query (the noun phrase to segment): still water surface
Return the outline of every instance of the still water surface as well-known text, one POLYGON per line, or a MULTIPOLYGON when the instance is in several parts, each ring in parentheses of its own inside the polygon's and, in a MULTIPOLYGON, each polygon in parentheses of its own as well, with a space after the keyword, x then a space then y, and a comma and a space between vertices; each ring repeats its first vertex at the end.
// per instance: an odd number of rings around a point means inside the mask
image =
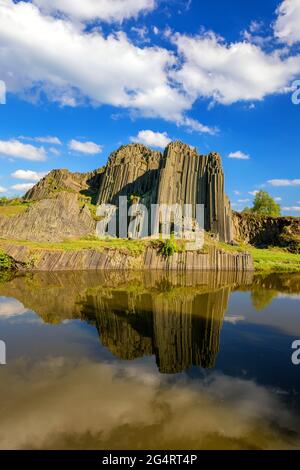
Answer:
POLYGON ((39 273, 20 276, 0 284, 0 338, 7 344, 7 365, 0 367, 0 448, 7 449, 300 449, 300 367, 292 364, 292 342, 300 337, 300 275, 273 275, 264 277, 235 273, 189 273, 181 275, 164 273, 78 273, 39 273))

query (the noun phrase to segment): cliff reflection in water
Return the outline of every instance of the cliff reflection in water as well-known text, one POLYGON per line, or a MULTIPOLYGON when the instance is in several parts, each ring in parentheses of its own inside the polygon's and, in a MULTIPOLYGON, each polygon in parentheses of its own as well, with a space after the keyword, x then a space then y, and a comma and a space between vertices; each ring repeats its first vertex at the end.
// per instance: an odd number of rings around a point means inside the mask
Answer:
POLYGON ((18 277, 0 287, 0 295, 15 297, 27 308, 35 311, 46 323, 59 323, 67 319, 80 319, 88 322, 97 328, 101 342, 117 357, 124 360, 130 360, 145 356, 155 355, 159 372, 169 374, 178 373, 193 365, 209 368, 213 368, 219 349, 220 334, 231 291, 251 285, 254 276, 249 273, 146 273, 121 273, 111 272, 99 273, 84 272, 80 273, 39 273, 18 277))

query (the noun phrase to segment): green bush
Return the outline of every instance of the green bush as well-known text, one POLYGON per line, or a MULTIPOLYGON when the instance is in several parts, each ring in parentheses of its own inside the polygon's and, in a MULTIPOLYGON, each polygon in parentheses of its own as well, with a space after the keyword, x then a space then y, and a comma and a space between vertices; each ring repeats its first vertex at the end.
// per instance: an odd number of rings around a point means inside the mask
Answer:
POLYGON ((0 251, 0 271, 6 270, 10 270, 14 267, 13 266, 11 259, 7 254, 2 251, 0 251))
POLYGON ((162 245, 161 250, 162 255, 168 258, 172 256, 179 251, 178 247, 176 243, 173 238, 165 240, 162 245))

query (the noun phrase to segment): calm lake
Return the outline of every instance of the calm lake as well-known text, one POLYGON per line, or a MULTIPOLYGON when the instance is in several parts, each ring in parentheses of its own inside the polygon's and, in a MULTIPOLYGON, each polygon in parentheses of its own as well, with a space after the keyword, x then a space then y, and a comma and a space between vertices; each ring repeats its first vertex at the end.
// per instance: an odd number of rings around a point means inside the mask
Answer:
POLYGON ((300 367, 292 364, 292 343, 300 337, 300 274, 259 276, 248 273, 115 273, 71 272, 67 273, 40 273, 21 275, 0 284, 0 339, 6 343, 7 365, 0 365, 0 449, 300 449, 300 367))

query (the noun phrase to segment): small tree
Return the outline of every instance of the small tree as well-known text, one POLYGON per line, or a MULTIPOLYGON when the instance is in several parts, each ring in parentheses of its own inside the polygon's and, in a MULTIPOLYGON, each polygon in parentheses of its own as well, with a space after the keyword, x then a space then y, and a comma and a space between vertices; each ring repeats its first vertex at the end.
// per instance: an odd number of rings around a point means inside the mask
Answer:
POLYGON ((279 204, 277 204, 270 194, 265 191, 260 191, 256 194, 253 205, 252 212, 256 214, 265 215, 275 217, 279 217, 281 214, 281 208, 279 204))

